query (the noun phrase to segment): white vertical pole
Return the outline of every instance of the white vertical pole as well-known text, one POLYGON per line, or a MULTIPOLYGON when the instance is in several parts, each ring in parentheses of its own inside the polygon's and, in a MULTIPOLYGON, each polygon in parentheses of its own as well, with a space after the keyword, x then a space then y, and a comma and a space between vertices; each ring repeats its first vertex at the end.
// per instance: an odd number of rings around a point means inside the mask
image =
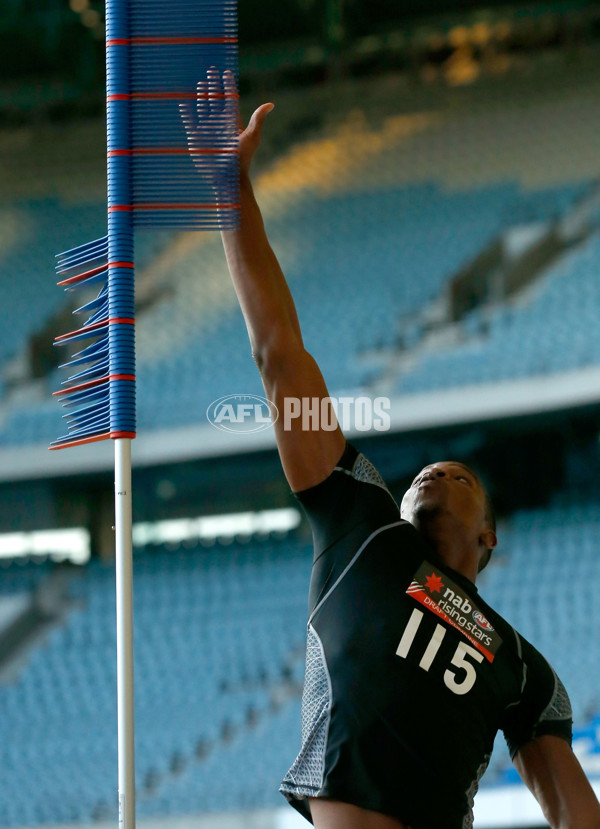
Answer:
POLYGON ((133 586, 132 539, 131 439, 115 439, 115 522, 116 544, 116 600, 117 636, 118 749, 119 823, 119 829, 135 829, 135 766, 134 719, 133 633, 133 586))

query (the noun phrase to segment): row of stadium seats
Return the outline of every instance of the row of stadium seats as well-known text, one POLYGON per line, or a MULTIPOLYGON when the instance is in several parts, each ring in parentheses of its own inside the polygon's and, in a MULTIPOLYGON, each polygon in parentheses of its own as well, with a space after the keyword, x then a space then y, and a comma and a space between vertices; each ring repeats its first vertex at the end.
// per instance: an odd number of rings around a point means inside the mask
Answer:
POLYGON ((597 364, 600 360, 600 332, 596 324, 597 312, 600 305, 600 286, 596 277, 600 257, 600 234, 595 234, 564 257, 546 273, 535 297, 524 307, 500 307, 491 319, 487 336, 480 336, 453 349, 423 355, 415 367, 398 378, 396 388, 398 394, 482 383, 490 383, 502 380, 569 370, 597 364))
POLYGON ((65 302, 64 293, 57 286, 54 272, 55 254, 62 250, 105 235, 105 209, 100 205, 66 205, 56 200, 47 200, 13 204, 7 211, 6 223, 11 229, 11 238, 5 240, 0 255, 3 276, 0 282, 0 364, 24 348, 28 340, 65 302))
MULTIPOLYGON (((172 550, 157 546, 138 550, 134 562, 135 664, 139 813, 146 816, 273 806, 280 802, 277 784, 298 750, 300 722, 299 691, 303 675, 307 591, 311 558, 310 544, 293 537, 172 550)), ((92 561, 72 580, 71 593, 75 603, 67 618, 32 655, 17 683, 0 687, 0 765, 6 773, 0 796, 0 826, 84 820, 114 815, 116 758, 114 567, 92 561)), ((480 593, 547 657, 567 686, 574 709, 577 741, 589 752, 598 751, 600 728, 599 662, 593 632, 600 624, 594 587, 600 578, 600 499, 589 495, 586 502, 562 495, 548 508, 518 512, 501 527, 499 550, 479 581, 480 593)), ((0 571, 0 592, 7 594, 32 588, 48 569, 13 565, 0 571)), ((501 734, 483 785, 510 782, 514 776, 501 734)))
MULTIPOLYGON (((0 365, 7 359, 17 354, 27 346, 28 339, 34 334, 58 311, 65 306, 65 292, 55 284, 59 278, 55 275, 56 253, 106 235, 106 207, 104 203, 70 204, 57 199, 44 199, 18 202, 2 208, 0 215, 2 222, 0 256, 2 275, 0 282, 0 365)), ((172 238, 172 233, 166 232, 161 234, 138 234, 136 240, 136 265, 143 270, 172 238)), ((76 318, 73 327, 78 327, 76 318)))
MULTIPOLYGON (((446 192, 430 183, 405 188, 298 199, 270 223, 273 239, 281 241, 285 269, 295 298, 306 344, 316 358, 333 395, 367 387, 374 373, 361 362, 361 354, 397 346, 401 321, 411 318, 438 296, 450 278, 513 221, 519 204, 528 204, 528 214, 539 218, 562 212, 581 195, 583 184, 548 189, 526 197, 514 183, 496 185, 463 192, 446 192)), ((178 259, 171 294, 140 316, 138 328, 138 405, 140 429, 170 428, 202 421, 210 402, 228 393, 261 393, 262 387, 250 354, 246 330, 229 281, 218 239, 178 259), (210 264, 205 285, 200 272, 206 261, 210 264)), ((591 283, 597 246, 591 246, 567 300, 552 282, 531 308, 498 312, 487 340, 450 352, 425 357, 410 374, 399 377, 398 393, 545 372, 597 361, 598 345, 586 328, 587 339, 577 339, 575 314, 587 309, 591 315, 598 302, 591 283)), ((40 246, 47 241, 39 229, 39 246, 30 246, 28 265, 38 275, 25 293, 16 278, 2 283, 16 286, 0 305, 11 315, 11 325, 0 326, 6 338, 4 350, 0 337, 0 361, 16 351, 63 300, 50 275, 40 271, 40 246)), ((52 401, 9 408, 0 429, 0 446, 48 441, 63 433, 58 405, 52 401)), ((98 221, 98 209, 61 211, 52 207, 54 238, 70 239, 55 228, 77 223, 75 241, 94 236, 90 226, 98 221)), ((156 238, 140 233, 139 271, 156 251, 156 238)), ((21 245, 5 261, 8 274, 23 272, 21 245)), ((49 379, 48 394, 64 379, 54 372, 49 379)))
MULTIPOLYGON (((151 549, 140 552, 135 561, 135 655, 137 739, 137 783, 141 791, 152 776, 167 776, 174 757, 181 756, 188 763, 201 743, 220 745, 224 730, 244 728, 249 714, 266 716, 271 704, 271 691, 282 683, 286 667, 295 653, 303 651, 307 582, 310 555, 304 543, 292 542, 197 550, 181 554, 151 549)), ((116 765, 114 569, 94 562, 72 586, 72 598, 85 609, 72 610, 67 623, 53 632, 43 648, 35 651, 17 685, 0 688, 0 703, 3 737, 0 747, 0 765, 7 770, 6 799, 0 796, 0 825, 88 820, 114 807, 111 771, 116 765), (17 816, 7 793, 20 790, 29 807, 17 816), (70 795, 65 792, 66 780, 72 788, 70 795)))
POLYGON ((31 561, 23 559, 12 560, 8 559, 0 560, 0 596, 15 596, 32 592, 37 588, 50 572, 52 565, 45 561, 31 561))

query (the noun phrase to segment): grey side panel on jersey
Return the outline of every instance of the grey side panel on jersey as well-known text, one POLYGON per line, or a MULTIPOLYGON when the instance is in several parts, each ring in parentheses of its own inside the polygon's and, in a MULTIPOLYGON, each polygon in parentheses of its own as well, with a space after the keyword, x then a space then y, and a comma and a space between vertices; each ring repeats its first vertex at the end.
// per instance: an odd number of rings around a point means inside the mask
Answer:
POLYGON ((474 805, 474 799, 479 787, 479 783, 489 764, 491 756, 491 754, 486 754, 483 761, 480 765, 477 770, 476 776, 466 793, 468 804, 468 811, 463 820, 462 829, 473 829, 474 821, 473 807, 474 805))
POLYGON ((355 479, 362 482, 378 486, 389 493, 389 489, 386 485, 384 480, 374 465, 361 453, 359 453, 353 465, 352 474, 355 479))
MULTIPOLYGON (((361 545, 351 560, 312 612, 308 624, 306 670, 302 701, 302 739, 300 752, 281 784, 280 791, 289 799, 295 798, 302 799, 320 794, 324 784, 325 763, 332 705, 332 687, 322 643, 311 623, 314 616, 352 567, 370 542, 380 533, 406 522, 399 520, 375 530, 361 545)), ((335 471, 349 475, 359 482, 381 487, 399 508, 374 465, 359 453, 351 470, 336 466, 335 471)))
POLYGON ((341 472, 352 477, 356 480, 364 483, 376 486, 384 490, 389 496, 400 513, 400 509, 396 501, 376 467, 362 453, 358 453, 351 470, 341 467, 335 467, 334 471, 341 472))
POLYGON ((300 798, 318 795, 323 785, 325 759, 331 712, 332 694, 331 682, 321 641, 315 630, 309 624, 307 641, 306 672, 302 701, 302 740, 300 752, 284 779, 280 789, 285 794, 300 798))
POLYGON ((569 697, 565 687, 551 665, 549 665, 554 677, 555 685, 554 692, 549 703, 542 713, 538 721, 538 724, 547 720, 568 720, 572 718, 572 710, 569 697))

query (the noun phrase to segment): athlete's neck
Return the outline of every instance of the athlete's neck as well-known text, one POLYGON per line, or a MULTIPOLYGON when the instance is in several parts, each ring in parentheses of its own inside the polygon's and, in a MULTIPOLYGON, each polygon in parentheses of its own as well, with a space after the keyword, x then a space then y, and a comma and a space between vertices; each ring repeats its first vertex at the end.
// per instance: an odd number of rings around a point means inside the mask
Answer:
POLYGON ((413 515, 411 522, 426 540, 433 549, 438 559, 447 566, 463 575, 475 584, 477 575, 479 556, 477 541, 473 540, 461 525, 457 524, 452 517, 438 514, 413 515))

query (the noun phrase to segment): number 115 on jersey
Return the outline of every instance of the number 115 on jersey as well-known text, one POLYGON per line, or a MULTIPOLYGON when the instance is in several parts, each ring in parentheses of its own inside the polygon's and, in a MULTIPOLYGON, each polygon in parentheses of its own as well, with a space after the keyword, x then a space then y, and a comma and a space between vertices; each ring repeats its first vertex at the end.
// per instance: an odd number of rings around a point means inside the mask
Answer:
MULTIPOLYGON (((454 694, 463 695, 469 692, 474 685, 477 678, 477 673, 474 665, 469 661, 468 657, 473 659, 480 664, 484 658, 483 654, 465 642, 459 642, 450 664, 459 669, 459 671, 448 668, 443 674, 445 684, 454 694), (465 672, 462 676, 460 671, 465 672)), ((422 622, 424 614, 421 610, 414 608, 396 651, 396 655, 401 658, 407 658, 413 644, 417 632, 422 622)), ((419 667, 428 672, 437 654, 447 631, 446 627, 437 623, 430 640, 419 662, 419 667)))

